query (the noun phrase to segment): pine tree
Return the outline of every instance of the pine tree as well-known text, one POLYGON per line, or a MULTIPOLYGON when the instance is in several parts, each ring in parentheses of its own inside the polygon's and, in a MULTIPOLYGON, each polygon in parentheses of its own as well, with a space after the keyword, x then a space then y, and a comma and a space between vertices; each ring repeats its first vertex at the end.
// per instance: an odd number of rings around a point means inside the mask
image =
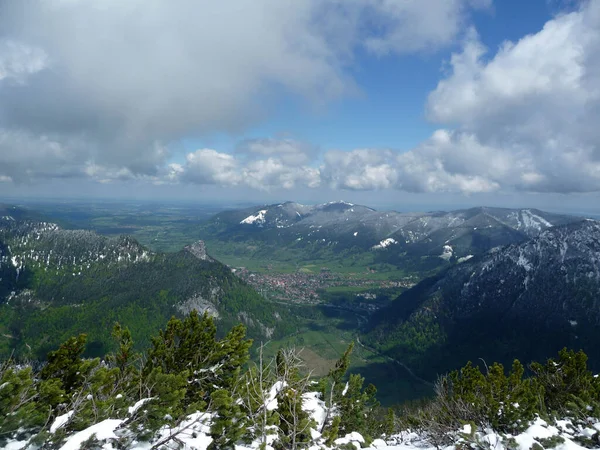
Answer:
POLYGON ((188 372, 188 386, 184 403, 190 409, 201 409, 208 404, 212 392, 221 388, 231 390, 238 381, 241 367, 248 360, 251 341, 245 339, 245 328, 242 324, 235 327, 221 340, 216 340, 216 328, 213 318, 206 313, 201 316, 194 309, 183 321, 175 318, 169 321, 165 330, 152 340, 152 345, 143 371, 144 377, 155 368, 160 368, 164 374, 178 374, 184 371, 188 372))
POLYGON ((341 420, 340 430, 343 435, 351 432, 356 431, 363 435, 367 441, 372 438, 378 425, 375 419, 374 412, 379 405, 376 399, 376 389, 374 385, 370 384, 363 390, 364 378, 357 374, 352 374, 349 378, 346 393, 340 399, 338 407, 341 420))
POLYGON ((138 355, 133 350, 134 342, 131 333, 127 327, 123 327, 117 322, 114 326, 112 336, 118 345, 118 349, 117 353, 109 356, 109 361, 113 362, 119 370, 122 375, 125 375, 131 368, 134 360, 138 355))
POLYGON ((84 352, 87 339, 86 334, 80 334, 79 336, 70 338, 55 351, 49 352, 47 363, 41 371, 40 376, 43 380, 47 380, 55 378, 60 380, 63 388, 67 394, 71 394, 75 390, 80 387, 86 374, 85 370, 82 370, 82 361, 81 356, 84 352))
POLYGON ((10 361, 0 366, 0 444, 4 443, 1 438, 10 436, 14 433, 18 432, 22 435, 32 434, 38 429, 43 426, 48 417, 48 409, 39 403, 39 396, 36 391, 31 367, 19 368, 14 367, 10 361))
POLYGON ((234 399, 229 391, 225 389, 221 389, 214 391, 211 395, 211 410, 216 413, 210 429, 210 435, 213 439, 207 450, 228 450, 233 449, 235 444, 242 436, 246 429, 246 424, 240 406, 234 399))
POLYGON ((325 399, 327 409, 325 418, 321 429, 321 433, 325 432, 326 427, 330 425, 334 405, 340 401, 343 394, 342 381, 348 369, 350 362, 350 357, 354 347, 354 343, 351 343, 346 350, 340 359, 336 362, 334 367, 329 372, 327 378, 324 379, 321 389, 323 398, 325 399))

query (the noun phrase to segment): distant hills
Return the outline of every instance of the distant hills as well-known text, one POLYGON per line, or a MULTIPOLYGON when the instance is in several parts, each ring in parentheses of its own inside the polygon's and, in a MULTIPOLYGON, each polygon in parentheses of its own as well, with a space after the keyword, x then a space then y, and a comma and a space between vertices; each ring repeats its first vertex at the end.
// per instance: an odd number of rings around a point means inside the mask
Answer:
POLYGON ((431 278, 425 280, 376 313, 370 324, 371 329, 364 340, 392 357, 408 364, 426 376, 432 377, 455 366, 457 361, 483 359, 490 361, 498 360, 510 364, 512 357, 527 361, 546 358, 563 347, 582 348, 589 353, 592 361, 600 361, 600 336, 597 329, 600 324, 600 221, 584 220, 578 222, 549 228, 528 241, 494 250, 452 267, 431 278))
POLYGON ((371 208, 341 201, 315 205, 304 205, 292 202, 246 208, 217 214, 200 229, 201 236, 220 252, 228 250, 233 255, 261 258, 265 256, 279 261, 294 260, 342 260, 361 255, 364 264, 387 264, 411 273, 421 273, 436 269, 450 262, 480 254, 495 247, 524 241, 553 226, 570 223, 581 220, 572 216, 554 214, 532 209, 476 208, 447 212, 405 213, 390 211, 377 211, 371 208), (229 249, 219 243, 229 243, 229 249))
POLYGON ((278 306, 277 311, 252 289, 232 274, 230 269, 208 256, 202 242, 197 242, 176 253, 157 253, 149 250, 130 237, 105 237, 89 231, 61 229, 58 225, 33 218, 28 211, 3 206, 0 213, 0 355, 14 351, 32 357, 40 357, 63 340, 77 333, 87 332, 92 354, 104 354, 109 346, 112 326, 117 320, 130 327, 140 346, 146 346, 148 337, 156 332, 172 315, 185 313, 193 309, 207 311, 224 323, 223 330, 241 321, 248 325, 250 336, 266 338, 286 334, 294 324, 289 320, 283 320, 285 309, 278 306))

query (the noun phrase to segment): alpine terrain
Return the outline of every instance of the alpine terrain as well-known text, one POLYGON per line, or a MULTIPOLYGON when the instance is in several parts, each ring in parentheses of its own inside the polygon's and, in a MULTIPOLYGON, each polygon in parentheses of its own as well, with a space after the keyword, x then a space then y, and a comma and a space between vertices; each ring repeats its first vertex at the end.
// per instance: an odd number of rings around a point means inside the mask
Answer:
POLYGON ((419 274, 439 268, 447 263, 469 258, 498 246, 522 242, 551 227, 577 221, 576 217, 549 213, 533 209, 477 208, 447 212, 410 213, 390 211, 378 211, 365 206, 340 201, 316 205, 304 205, 293 202, 261 206, 223 212, 216 215, 200 230, 200 234, 217 256, 226 258, 237 257, 283 261, 338 261, 343 265, 364 264, 379 264, 389 268, 401 269, 411 274, 419 274))
POLYGON ((597 366, 600 359, 600 349, 597 330, 600 323, 600 221, 583 220, 577 222, 549 228, 530 240, 496 249, 453 266, 421 282, 374 315, 370 323, 371 329, 365 340, 391 356, 410 365, 422 374, 431 378, 456 366, 456 361, 479 360, 510 362, 515 357, 525 360, 546 358, 563 347, 582 348, 591 355, 592 362, 597 366))
POLYGON ((128 236, 109 238, 86 230, 66 230, 53 223, 29 218, 30 211, 4 206, 0 213, 0 351, 5 356, 15 350, 25 356, 44 358, 47 352, 69 336, 82 332, 88 333, 88 351, 90 355, 104 354, 109 344, 112 326, 118 321, 128 326, 138 337, 140 348, 147 347, 151 335, 172 315, 182 315, 194 310, 211 314, 227 327, 240 322, 247 325, 250 335, 265 338, 282 335, 292 322, 286 321, 251 288, 232 274, 228 268, 209 256, 202 241, 194 243, 175 253, 152 252, 128 236))

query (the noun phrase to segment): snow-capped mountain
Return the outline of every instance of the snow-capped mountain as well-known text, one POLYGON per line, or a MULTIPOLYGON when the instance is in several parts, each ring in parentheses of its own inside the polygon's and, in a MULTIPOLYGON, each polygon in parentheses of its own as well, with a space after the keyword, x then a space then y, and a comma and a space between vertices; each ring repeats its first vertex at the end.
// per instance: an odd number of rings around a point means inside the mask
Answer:
POLYGON ((477 208, 447 212, 409 213, 390 211, 377 211, 371 208, 341 201, 315 205, 303 205, 292 202, 248 208, 217 214, 200 232, 205 240, 249 242, 275 246, 279 248, 306 248, 316 258, 324 248, 327 252, 378 252, 373 257, 376 261, 402 265, 407 257, 432 257, 438 263, 479 254, 497 246, 521 242, 537 235, 550 227, 581 220, 571 216, 553 214, 531 209, 477 208))
POLYGON ((378 313, 371 324, 374 328, 370 335, 371 339, 397 357, 406 358, 409 350, 400 343, 418 328, 427 329, 430 333, 414 362, 427 370, 434 368, 440 373, 448 369, 448 360, 442 355, 452 350, 452 354, 460 360, 483 358, 487 360, 504 360, 516 357, 526 361, 544 358, 563 347, 582 348, 597 361, 600 356, 600 336, 597 331, 600 324, 600 221, 583 220, 579 222, 549 228, 530 240, 491 251, 458 264, 433 278, 425 280, 378 313))

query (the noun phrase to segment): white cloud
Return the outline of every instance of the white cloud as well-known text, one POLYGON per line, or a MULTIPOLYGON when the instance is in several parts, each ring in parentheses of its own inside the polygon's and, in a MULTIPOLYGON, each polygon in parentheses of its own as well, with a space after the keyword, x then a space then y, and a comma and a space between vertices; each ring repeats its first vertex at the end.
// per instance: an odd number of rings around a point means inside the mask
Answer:
POLYGON ((495 53, 484 47, 474 29, 462 35, 473 9, 489 8, 492 0, 376 0, 354 1, 328 0, 237 0, 225 3, 189 0, 82 1, 25 0, 0 4, 0 182, 57 178, 84 177, 103 182, 134 179, 158 183, 193 183, 268 189, 325 186, 348 190, 398 189, 413 192, 492 192, 496 191, 575 192, 600 191, 600 49, 600 1, 589 1, 547 22, 543 29, 514 42, 505 42, 495 53), (350 74, 356 53, 366 50, 378 55, 428 51, 446 46, 461 36, 463 49, 451 56, 447 73, 427 99, 427 116, 441 127, 430 138, 405 154, 388 150, 358 149, 350 152, 328 151, 321 156, 318 148, 292 139, 255 139, 243 141, 233 152, 202 148, 187 155, 184 162, 175 163, 171 144, 181 138, 221 132, 235 135, 268 117, 281 92, 321 105, 356 90, 350 74))
POLYGON ((25 44, 7 39, 0 39, 0 82, 4 79, 11 79, 22 84, 29 74, 33 74, 42 70, 48 65, 48 58, 45 52, 38 48, 31 47, 25 44))
POLYGON ((350 152, 334 151, 327 152, 324 156, 324 164, 321 169, 323 179, 330 187, 356 190, 385 189, 395 186, 397 175, 394 160, 394 153, 388 150, 358 149, 350 152))
POLYGON ((171 164, 165 178, 169 181, 180 181, 197 184, 215 184, 223 186, 244 186, 260 190, 269 190, 273 188, 279 188, 290 189, 297 186, 317 187, 320 183, 320 175, 318 169, 306 166, 288 165, 278 158, 271 158, 245 161, 237 158, 233 155, 216 151, 212 149, 201 149, 187 155, 186 164, 171 164))
MULTIPOLYGON (((0 148, 0 162, 9 159, 11 164, 0 169, 15 180, 33 180, 39 175, 63 174, 66 165, 69 173, 108 179, 126 176, 155 178, 169 172, 169 144, 181 138, 217 132, 238 133, 267 118, 281 91, 317 104, 325 104, 356 90, 349 71, 357 51, 367 48, 378 53, 399 53, 440 48, 452 43, 468 16, 469 8, 476 6, 474 0, 426 0, 402 2, 402 8, 396 8, 387 0, 346 1, 336 0, 235 0, 223 3, 200 0, 126 0, 24 0, 0 3, 0 128, 3 133, 27 135, 31 141, 49 139, 70 154, 69 160, 58 154, 53 159, 43 144, 38 154, 26 154, 18 161, 17 143, 0 148)), ((280 149, 274 154, 262 153, 263 157, 278 159, 282 164, 300 167, 307 165, 306 151, 290 152, 280 149)), ((315 178, 306 170, 300 170, 304 179, 315 178)))
POLYGON ((216 184, 234 186, 240 183, 241 179, 239 171, 239 163, 232 155, 224 153, 220 153, 212 149, 201 149, 187 155, 185 166, 171 165, 171 170, 177 174, 185 181, 200 184, 216 184))
POLYGON ((315 147, 303 142, 291 139, 261 138, 263 139, 251 139, 241 142, 237 147, 238 152, 252 158, 269 157, 275 157, 281 160, 284 164, 292 166, 297 166, 309 163, 313 160, 317 153, 317 149, 315 147))
POLYGON ((371 0, 370 2, 374 7, 374 14, 379 17, 383 25, 378 36, 367 37, 365 45, 368 49, 378 54, 399 53, 426 50, 434 50, 458 37, 467 22, 470 8, 483 9, 491 8, 492 0, 409 0, 405 1, 389 0, 371 0))
MULTIPOLYGON (((600 96, 600 1, 585 2, 577 11, 558 16, 547 22, 541 31, 524 37, 517 42, 505 42, 493 57, 487 58, 487 50, 481 43, 476 33, 471 32, 461 53, 454 54, 450 62, 451 72, 428 97, 428 113, 432 120, 457 127, 458 131, 449 135, 449 141, 438 141, 434 138, 406 156, 405 160, 416 159, 424 163, 431 157, 440 163, 439 167, 427 169, 431 185, 447 185, 448 175, 480 177, 479 182, 465 186, 467 192, 471 189, 512 189, 543 192, 580 192, 600 190, 600 96)), ((405 171, 404 177, 414 184, 413 174, 405 171)))
POLYGON ((273 158, 269 158, 265 160, 252 161, 244 170, 243 175, 244 182, 249 186, 256 189, 269 190, 273 188, 279 188, 290 189, 300 185, 314 188, 320 186, 320 174, 318 169, 305 166, 289 166, 280 160, 273 158))

